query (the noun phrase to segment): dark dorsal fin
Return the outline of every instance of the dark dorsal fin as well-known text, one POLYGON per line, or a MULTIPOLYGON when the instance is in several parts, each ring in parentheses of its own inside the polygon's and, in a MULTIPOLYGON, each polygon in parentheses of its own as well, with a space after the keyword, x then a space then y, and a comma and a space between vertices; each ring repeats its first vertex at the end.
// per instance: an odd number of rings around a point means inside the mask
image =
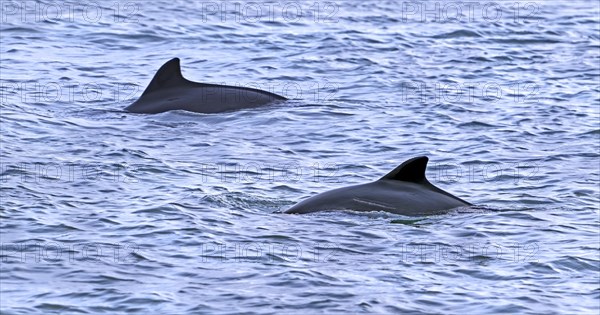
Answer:
POLYGON ((404 162, 389 173, 380 179, 395 180, 418 183, 429 183, 425 176, 425 172, 428 161, 428 157, 424 156, 420 156, 408 160, 404 162))
POLYGON ((380 180, 394 180, 417 183, 425 186, 432 190, 458 200, 467 205, 471 205, 471 204, 451 194, 440 189, 429 182, 425 176, 425 172, 428 161, 428 157, 424 156, 420 156, 407 160, 382 178, 380 180))
POLYGON ((142 95, 142 96, 155 91, 166 88, 172 87, 183 84, 188 81, 182 76, 180 65, 180 58, 174 58, 164 64, 157 72, 152 80, 142 95))

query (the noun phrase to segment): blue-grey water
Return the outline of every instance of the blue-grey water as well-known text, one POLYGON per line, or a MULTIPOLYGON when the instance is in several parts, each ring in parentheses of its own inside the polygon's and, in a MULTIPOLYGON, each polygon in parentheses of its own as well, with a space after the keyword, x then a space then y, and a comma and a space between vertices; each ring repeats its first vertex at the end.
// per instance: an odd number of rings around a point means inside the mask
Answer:
POLYGON ((340 313, 509 314, 598 314, 600 299, 599 209, 600 197, 600 22, 598 1, 415 2, 411 1, 274 1, 270 3, 205 1, 37 1, 1 1, 0 53, 1 131, 1 260, 0 310, 2 314, 293 314, 340 313), (377 179, 410 157, 429 155, 428 177, 434 184, 477 205, 442 215, 415 218, 383 213, 326 212, 307 215, 274 214, 318 192, 377 179), (284 95, 292 101, 269 107, 209 115, 175 111, 155 115, 129 114, 122 110, 141 94, 158 68, 172 57, 181 57, 184 76, 194 81, 256 87, 284 95))

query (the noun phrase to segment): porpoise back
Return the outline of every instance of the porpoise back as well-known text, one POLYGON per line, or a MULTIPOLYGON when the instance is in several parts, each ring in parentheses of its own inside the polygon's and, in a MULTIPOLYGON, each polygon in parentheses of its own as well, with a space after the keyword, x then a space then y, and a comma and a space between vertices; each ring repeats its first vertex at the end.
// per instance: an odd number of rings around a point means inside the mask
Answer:
POLYGON ((200 113, 216 113, 263 106, 279 101, 286 101, 285 97, 269 92, 251 88, 193 82, 184 78, 181 71, 179 58, 174 58, 163 65, 158 71, 148 86, 138 100, 124 109, 133 113, 147 113, 151 114, 164 112, 172 110, 183 110, 200 113))
POLYGON ((438 214, 459 207, 470 206, 471 204, 433 185, 426 179, 425 174, 428 158, 423 156, 409 159, 380 179, 370 183, 339 188, 313 196, 295 205, 283 213, 298 214, 330 210, 379 211, 384 211, 402 215, 415 216, 438 214))

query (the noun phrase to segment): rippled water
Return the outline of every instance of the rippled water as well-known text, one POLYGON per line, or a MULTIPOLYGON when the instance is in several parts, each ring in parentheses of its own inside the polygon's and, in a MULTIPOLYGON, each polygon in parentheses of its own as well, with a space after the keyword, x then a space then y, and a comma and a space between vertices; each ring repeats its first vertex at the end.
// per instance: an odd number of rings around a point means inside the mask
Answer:
POLYGON ((399 1, 275 2, 268 3, 165 1, 90 2, 2 1, 1 50, 1 306, 2 314, 133 313, 149 314, 232 313, 456 313, 597 314, 599 306, 600 72, 599 4, 595 1, 479 2, 403 2, 399 1), (414 218, 382 213, 327 212, 308 215, 275 214, 304 198, 330 189, 377 179, 407 159, 421 154, 431 157, 427 175, 434 184, 478 206, 444 215, 414 218), (251 86, 273 91, 294 99, 278 106, 212 115, 172 112, 155 115, 130 114, 121 111, 139 96, 158 68, 171 57, 181 57, 184 76, 195 81, 251 86))

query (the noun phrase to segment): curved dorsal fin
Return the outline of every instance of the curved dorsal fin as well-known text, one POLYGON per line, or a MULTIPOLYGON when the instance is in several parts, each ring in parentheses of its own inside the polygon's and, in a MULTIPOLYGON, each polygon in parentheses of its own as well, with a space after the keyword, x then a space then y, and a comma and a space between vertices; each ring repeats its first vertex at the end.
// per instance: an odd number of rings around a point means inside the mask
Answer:
POLYGON ((428 161, 428 157, 424 156, 420 156, 407 160, 392 171, 380 179, 404 181, 416 183, 425 186, 434 191, 458 200, 467 205, 471 205, 470 203, 440 189, 429 182, 425 176, 425 172, 428 161))
POLYGON ((428 182, 425 176, 425 172, 428 161, 428 157, 424 156, 420 156, 408 160, 404 162, 389 173, 380 179, 395 180, 418 183, 428 183, 428 182))
POLYGON ((148 94, 161 89, 177 86, 187 82, 187 80, 183 78, 181 71, 179 58, 174 58, 164 64, 157 72, 152 80, 142 95, 148 94))

